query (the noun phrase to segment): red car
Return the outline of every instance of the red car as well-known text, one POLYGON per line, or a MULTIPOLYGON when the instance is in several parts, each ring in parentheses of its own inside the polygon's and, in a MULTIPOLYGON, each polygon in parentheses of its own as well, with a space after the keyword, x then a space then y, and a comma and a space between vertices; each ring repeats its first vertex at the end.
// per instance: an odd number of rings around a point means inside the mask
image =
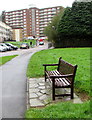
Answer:
POLYGON ((39 39, 39 45, 44 45, 44 43, 43 39, 39 39))

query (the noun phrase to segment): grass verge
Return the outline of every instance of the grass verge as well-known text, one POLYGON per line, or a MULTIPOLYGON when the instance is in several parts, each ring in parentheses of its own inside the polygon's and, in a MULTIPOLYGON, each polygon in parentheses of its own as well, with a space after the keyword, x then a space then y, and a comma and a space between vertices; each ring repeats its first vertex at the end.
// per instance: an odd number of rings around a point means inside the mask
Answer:
POLYGON ((41 109, 42 108, 31 108, 26 112, 25 117, 28 118, 64 118, 62 119, 67 118, 91 118, 90 109, 90 102, 88 101, 82 104, 74 104, 70 102, 62 102, 55 104, 54 104, 47 106, 46 107, 41 109))
POLYGON ((9 61, 15 57, 19 55, 13 55, 11 56, 6 56, 0 57, 0 65, 2 65, 9 61))

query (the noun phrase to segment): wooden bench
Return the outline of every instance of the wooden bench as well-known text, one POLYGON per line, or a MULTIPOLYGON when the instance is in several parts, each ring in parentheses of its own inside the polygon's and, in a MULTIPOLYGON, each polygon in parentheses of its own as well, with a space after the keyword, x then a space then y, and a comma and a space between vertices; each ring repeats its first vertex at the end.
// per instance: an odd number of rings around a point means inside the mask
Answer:
POLYGON ((48 79, 52 84, 52 99, 55 100, 55 97, 62 96, 71 96, 71 100, 72 99, 74 98, 73 94, 74 90, 74 80, 77 68, 77 65, 73 66, 73 65, 63 60, 62 59, 60 56, 58 64, 43 64, 44 68, 45 77, 45 81, 48 79), (68 94, 69 93, 64 94, 66 93, 57 95, 55 93, 55 88, 70 88, 70 93, 68 94), (57 70, 49 71, 47 70, 47 66, 57 66, 57 70))

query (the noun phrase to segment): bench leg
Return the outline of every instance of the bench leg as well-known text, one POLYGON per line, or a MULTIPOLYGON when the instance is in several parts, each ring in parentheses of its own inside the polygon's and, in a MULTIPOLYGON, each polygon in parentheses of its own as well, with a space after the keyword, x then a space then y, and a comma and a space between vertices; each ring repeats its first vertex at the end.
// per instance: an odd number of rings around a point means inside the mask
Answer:
POLYGON ((53 77, 52 82, 52 99, 55 100, 55 79, 53 77))
POLYGON ((73 92, 74 94, 74 91, 72 87, 71 89, 71 99, 75 98, 74 97, 73 92))
POLYGON ((45 74, 45 83, 46 81, 46 72, 45 74))
POLYGON ((45 71, 46 73, 46 65, 44 68, 45 80, 46 83, 46 76, 47 78, 45 71))

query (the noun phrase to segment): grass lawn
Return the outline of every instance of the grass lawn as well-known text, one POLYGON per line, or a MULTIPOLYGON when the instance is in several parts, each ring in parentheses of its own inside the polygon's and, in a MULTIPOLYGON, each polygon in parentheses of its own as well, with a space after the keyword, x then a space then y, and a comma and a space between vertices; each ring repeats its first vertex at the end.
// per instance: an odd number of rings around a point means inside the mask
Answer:
POLYGON ((2 65, 9 61, 15 57, 19 55, 11 55, 13 56, 8 56, 0 57, 0 65, 2 65))
MULTIPOLYGON (((76 90, 82 91, 83 92, 87 92, 85 93, 90 94, 90 48, 61 48, 59 49, 53 49, 43 50, 34 54, 31 58, 29 63, 28 66, 27 73, 27 77, 40 77, 44 76, 44 67, 42 65, 46 63, 57 63, 60 56, 61 57, 65 60, 74 65, 77 64, 78 66, 77 73, 75 79, 75 86, 76 90)), ((49 67, 50 70, 53 68, 49 67)))
MULTIPOLYGON (((46 63, 57 63, 60 56, 61 57, 65 60, 74 65, 77 64, 78 66, 77 73, 75 79, 75 90, 80 92, 85 93, 90 96, 90 48, 61 48, 59 49, 53 49, 43 50, 34 54, 31 58, 28 65, 27 72, 27 77, 43 77, 44 75, 44 68, 42 65, 46 63)), ((30 109, 26 111, 25 117, 28 118, 91 118, 91 115, 90 108, 92 104, 89 104, 92 102, 88 101, 81 104, 74 104, 70 102, 63 102, 50 105, 47 106, 43 108, 30 108, 30 109)), ((50 66, 48 69, 52 70, 52 68, 50 66)), ((57 67, 53 68, 56 69, 56 68, 57 67)))
POLYGON ((62 120, 64 120, 64 118, 87 118, 91 118, 90 111, 90 107, 89 102, 89 101, 82 104, 74 104, 70 102, 62 102, 55 104, 49 105, 43 108, 31 108, 28 110, 27 111, 25 115, 26 118, 63 118, 62 120))

